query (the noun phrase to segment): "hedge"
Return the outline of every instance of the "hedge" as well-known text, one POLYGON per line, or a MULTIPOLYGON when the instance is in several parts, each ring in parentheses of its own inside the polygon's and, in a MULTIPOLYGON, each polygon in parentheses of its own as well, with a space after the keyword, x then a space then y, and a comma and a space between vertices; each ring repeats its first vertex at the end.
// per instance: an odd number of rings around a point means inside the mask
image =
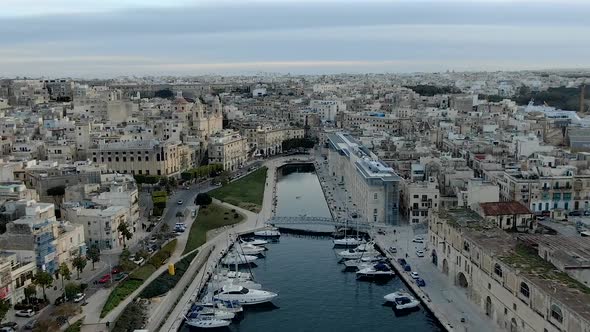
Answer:
POLYGON ((171 257, 177 244, 177 239, 174 239, 168 243, 163 247, 156 253, 151 257, 148 260, 148 264, 152 265, 157 268, 163 265, 166 260, 171 257))
POLYGON ((171 289, 174 288, 179 281, 190 266, 192 261, 197 253, 196 251, 185 257, 175 264, 175 275, 170 275, 166 270, 154 280, 147 286, 141 291, 140 297, 145 298, 151 298, 163 295, 171 289))

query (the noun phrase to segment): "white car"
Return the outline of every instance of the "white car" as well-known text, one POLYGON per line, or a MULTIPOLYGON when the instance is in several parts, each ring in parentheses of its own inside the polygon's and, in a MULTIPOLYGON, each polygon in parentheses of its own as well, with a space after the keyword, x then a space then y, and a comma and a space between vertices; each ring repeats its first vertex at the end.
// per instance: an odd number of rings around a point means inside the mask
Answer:
POLYGON ((16 311, 15 315, 18 317, 31 317, 35 315, 35 311, 31 309, 23 309, 25 310, 20 310, 16 311))
POLYGON ((413 279, 417 279, 419 278, 419 274, 416 272, 411 272, 411 274, 410 274, 413 279))
POLYGON ((412 241, 412 242, 417 243, 424 243, 424 239, 421 237, 415 237, 412 241))
POLYGON ((424 257, 424 251, 420 250, 417 250, 416 253, 417 257, 424 257))
POLYGON ((142 257, 138 257, 137 259, 133 261, 134 263, 138 265, 142 265, 144 263, 145 259, 142 257))
POLYGON ((85 299, 85 294, 83 293, 80 293, 76 294, 76 295, 73 300, 76 303, 80 302, 85 299))

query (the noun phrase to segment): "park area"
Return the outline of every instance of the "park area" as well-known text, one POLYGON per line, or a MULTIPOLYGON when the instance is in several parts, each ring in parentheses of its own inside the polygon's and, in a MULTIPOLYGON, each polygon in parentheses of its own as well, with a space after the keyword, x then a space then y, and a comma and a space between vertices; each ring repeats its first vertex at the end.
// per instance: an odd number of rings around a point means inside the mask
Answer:
POLYGON ((230 209, 218 204, 212 203, 214 204, 206 205, 200 207, 196 218, 191 227, 183 255, 197 248, 206 242, 206 236, 207 232, 213 229, 238 223, 244 220, 244 216, 233 209, 230 209))
POLYGON ((262 206, 264 192, 265 188, 267 168, 262 166, 261 168, 237 180, 209 192, 211 196, 227 203, 258 213, 262 206))

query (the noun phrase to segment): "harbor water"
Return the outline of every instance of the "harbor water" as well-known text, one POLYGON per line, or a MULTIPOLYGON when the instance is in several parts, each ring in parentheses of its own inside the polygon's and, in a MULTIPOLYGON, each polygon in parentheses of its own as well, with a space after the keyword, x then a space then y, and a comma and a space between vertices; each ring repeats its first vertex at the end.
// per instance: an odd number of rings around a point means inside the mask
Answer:
MULTIPOLYGON (((346 272, 336 252, 344 249, 334 249, 330 238, 283 234, 278 242, 269 244, 264 258, 258 259, 252 271, 258 283, 266 290, 276 292, 280 295, 270 304, 245 308, 243 318, 229 326, 228 331, 254 332, 263 331, 299 332, 306 331, 361 331, 365 332, 378 331, 443 331, 432 315, 423 309, 398 316, 390 306, 386 306, 383 296, 400 289, 408 290, 397 276, 383 284, 358 281, 354 272, 346 272)), ((319 181, 312 168, 307 167, 287 166, 293 168, 280 170, 277 192, 277 216, 294 216, 303 215, 325 217, 330 215, 319 181)))

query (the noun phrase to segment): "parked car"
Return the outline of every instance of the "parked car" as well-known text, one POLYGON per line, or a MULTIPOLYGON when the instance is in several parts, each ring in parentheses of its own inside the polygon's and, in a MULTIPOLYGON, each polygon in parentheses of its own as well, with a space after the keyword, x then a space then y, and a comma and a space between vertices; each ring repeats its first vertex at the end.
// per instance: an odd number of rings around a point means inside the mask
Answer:
POLYGON ((404 271, 409 272, 411 271, 411 266, 409 264, 405 264, 407 265, 404 265, 404 271))
POLYGON ((109 282, 111 280, 111 276, 110 274, 106 274, 102 276, 98 281, 99 283, 103 284, 109 282))
POLYGON ((15 315, 18 317, 31 317, 35 315, 35 311, 32 309, 23 309, 25 310, 20 310, 16 311, 15 315))
POLYGON ((85 299, 85 294, 83 293, 77 293, 73 300, 76 303, 80 302, 85 299))
MULTIPOLYGON (((15 322, 9 321, 11 322, 7 322, 0 325, 1 328, 6 329, 4 328, 12 329, 13 331, 17 330, 18 326, 19 325, 15 322)), ((1 329, 0 331, 2 331, 1 329)))
POLYGON ((57 298, 56 299, 54 303, 54 305, 58 306, 59 305, 64 303, 65 301, 65 297, 63 296, 61 296, 57 298))
POLYGON ((388 251, 393 254, 397 253, 397 249, 394 247, 390 247, 389 246, 388 251))
POLYGON ((572 211, 568 214, 571 216, 580 216, 583 214, 579 211, 572 211))
POLYGON ((419 287, 423 287, 427 285, 426 284, 424 280, 425 279, 420 278, 416 278, 418 279, 415 279, 416 283, 419 287))
POLYGON ((590 211, 584 211, 583 215, 586 216, 590 216, 590 211))
POLYGON ((398 263, 403 266, 405 266, 407 264, 406 260, 402 258, 398 258, 398 263))
POLYGON ((0 332, 14 332, 17 331, 13 328, 9 327, 2 327, 1 329, 0 327, 0 332))
POLYGON ((415 272, 411 272, 410 274, 413 279, 417 279, 419 278, 419 274, 418 273, 414 271, 415 272))
POLYGON ((114 276, 116 277, 112 278, 116 281, 119 281, 125 279, 128 275, 128 273, 120 273, 114 276))
POLYGON ((25 331, 26 330, 33 330, 33 329, 35 326, 37 322, 37 320, 35 319, 30 321, 24 326, 25 331))
POLYGON ((133 261, 134 263, 138 265, 142 265, 144 263, 145 259, 142 257, 138 257, 137 259, 133 261))
POLYGON ((121 272, 122 272, 122 271, 121 267, 117 266, 115 267, 111 270, 112 275, 113 274, 117 274, 121 272))
POLYGON ((420 250, 417 250, 416 253, 417 257, 424 257, 424 251, 420 250))
POLYGON ((417 243, 424 243, 424 238, 422 237, 415 237, 412 241, 412 242, 417 243))

